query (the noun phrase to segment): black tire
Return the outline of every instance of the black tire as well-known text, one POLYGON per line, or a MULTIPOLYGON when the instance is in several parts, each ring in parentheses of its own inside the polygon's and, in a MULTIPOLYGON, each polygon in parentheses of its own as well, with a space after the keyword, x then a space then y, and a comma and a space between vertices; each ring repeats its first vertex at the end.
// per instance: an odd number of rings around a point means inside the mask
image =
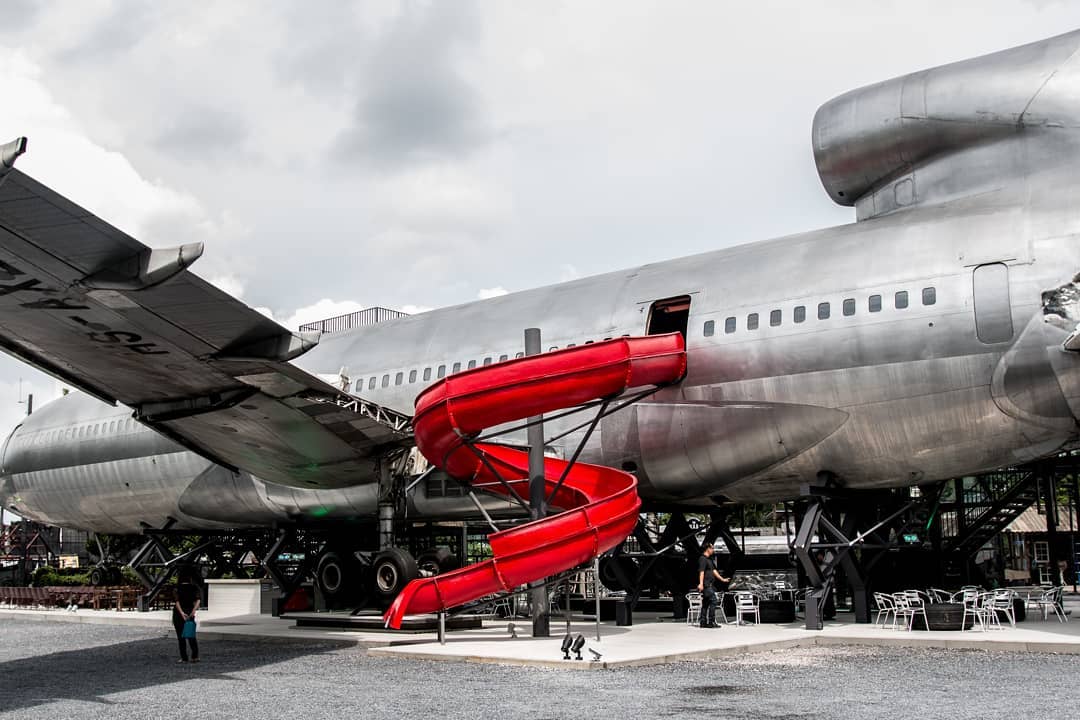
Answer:
POLYGON ((408 583, 420 576, 416 560, 407 552, 399 548, 392 548, 378 553, 372 563, 372 579, 374 595, 382 607, 388 607, 393 600, 408 583))
POLYGON ((447 546, 441 546, 423 551, 416 559, 418 569, 421 576, 427 576, 438 575, 457 568, 461 565, 457 557, 447 546))
POLYGON ((356 562, 350 563, 337 552, 327 552, 322 555, 318 561, 315 576, 315 581, 323 595, 328 598, 333 598, 345 594, 355 577, 355 573, 351 572, 356 562))
POLYGON ((633 558, 622 556, 612 556, 600 559, 599 572, 600 582, 608 589, 612 591, 630 591, 631 587, 623 579, 633 582, 638 573, 638 562, 633 558))
POLYGON ((89 581, 92 586, 103 586, 107 584, 109 580, 107 568, 98 566, 92 569, 89 574, 89 581))
POLYGON ((110 566, 108 569, 108 582, 110 585, 117 586, 122 585, 124 580, 121 568, 117 566, 110 566))

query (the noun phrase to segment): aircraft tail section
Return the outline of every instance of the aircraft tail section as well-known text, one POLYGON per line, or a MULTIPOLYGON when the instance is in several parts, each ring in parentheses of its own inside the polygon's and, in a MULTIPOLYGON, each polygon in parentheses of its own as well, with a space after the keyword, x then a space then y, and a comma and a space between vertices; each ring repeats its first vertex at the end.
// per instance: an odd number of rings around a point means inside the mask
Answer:
MULTIPOLYGON (((522 451, 494 444, 469 445, 465 440, 487 427, 615 395, 629 388, 674 383, 685 375, 686 361, 683 337, 677 333, 639 338, 625 338, 513 360, 451 376, 427 389, 418 398, 413 430, 419 449, 432 463, 473 486, 495 493, 528 495, 528 455, 522 451)), ((618 545, 634 529, 640 505, 634 475, 607 467, 576 462, 567 472, 567 461, 545 458, 545 481, 551 504, 564 512, 489 535, 493 559, 434 577, 415 580, 404 589, 384 616, 387 625, 398 629, 405 615, 431 612, 454 607, 571 569, 618 545)))

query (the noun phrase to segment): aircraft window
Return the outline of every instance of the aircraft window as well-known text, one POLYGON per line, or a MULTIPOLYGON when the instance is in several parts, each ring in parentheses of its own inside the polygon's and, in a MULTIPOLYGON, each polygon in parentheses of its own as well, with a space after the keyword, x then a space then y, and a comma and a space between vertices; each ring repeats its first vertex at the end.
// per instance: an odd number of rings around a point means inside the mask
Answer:
POLYGON ((368 389, 371 390, 375 389, 375 388, 377 381, 377 377, 374 376, 370 378, 368 385, 368 389))
POLYGON ((445 376, 446 372, 446 368, 445 364, 438 365, 437 374, 437 378, 441 379, 445 376))
POLYGON ((780 325, 782 320, 782 310, 777 309, 770 312, 770 326, 776 327, 780 325))
POLYGON ((109 432, 111 433, 115 431, 116 422, 114 421, 113 421, 109 423, 109 432))
POLYGON ((818 304, 817 315, 819 320, 829 319, 830 315, 830 304, 827 302, 818 304))
POLYGON ((520 352, 520 351, 515 354, 515 358, 520 358, 524 357, 524 352, 520 352))
POLYGON ((383 375, 381 383, 381 387, 385 388, 389 386, 390 382, 390 377, 388 373, 383 375))
POLYGON ((757 313, 750 313, 747 318, 747 330, 756 330, 758 327, 759 317, 757 313))
POLYGON ((848 298, 843 301, 843 316, 850 316, 855 314, 856 306, 856 302, 854 298, 848 298))
POLYGON ((413 383, 416 382, 417 376, 417 369, 416 371, 415 369, 410 371, 409 376, 409 383, 413 383))
POLYGON ((868 301, 868 308, 870 312, 880 312, 882 308, 882 300, 881 295, 870 295, 868 301))
POLYGON ((506 354, 502 354, 499 358, 499 362, 503 362, 508 360, 509 356, 506 354))
POLYGON ((904 309, 908 307, 908 295, 907 291, 900 291, 895 293, 895 307, 898 309, 904 309))
POLYGON ((460 372, 461 368, 461 363, 459 362, 455 362, 452 367, 451 373, 454 374, 460 372))
POLYGON ((424 369, 422 377, 423 381, 428 381, 431 379, 432 369, 428 367, 424 369))
POLYGON ((715 321, 709 320, 704 323, 703 335, 706 337, 710 337, 714 335, 715 329, 715 321))
POLYGON ((483 360, 483 365, 486 366, 491 365, 492 361, 492 357, 485 357, 483 360))
POLYGON ((549 351, 553 351, 558 350, 558 346, 551 346, 549 349, 549 351))
POLYGON ((469 369, 473 369, 475 368, 477 364, 476 360, 470 360, 469 362, 468 360, 467 368, 469 369))
POLYGON ((566 347, 569 348, 571 348, 576 347, 576 343, 568 343, 566 347))
POLYGON ((583 343, 585 344, 592 344, 596 341, 592 340, 588 340, 583 343))
POLYGON ((403 372, 398 372, 395 376, 395 385, 400 385, 402 384, 404 375, 403 372))
POLYGON ((735 332, 737 324, 737 321, 735 317, 729 317, 725 319, 725 333, 730 334, 735 332))
POLYGON ((934 305, 936 302, 936 289, 932 286, 927 288, 923 288, 922 293, 922 305, 934 305))
POLYGON ((806 315, 806 310, 805 306, 795 306, 793 313, 793 318, 795 323, 801 323, 805 321, 806 315))

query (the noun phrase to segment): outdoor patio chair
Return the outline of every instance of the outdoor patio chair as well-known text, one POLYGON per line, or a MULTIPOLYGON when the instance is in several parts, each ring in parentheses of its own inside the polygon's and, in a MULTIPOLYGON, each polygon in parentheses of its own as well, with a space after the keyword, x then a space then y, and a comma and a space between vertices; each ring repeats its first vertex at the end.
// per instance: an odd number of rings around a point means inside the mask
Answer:
POLYGON ((702 597, 701 593, 695 591, 686 594, 687 604, 687 625, 697 624, 699 620, 702 603, 702 597))
POLYGON ((751 592, 743 591, 738 591, 735 596, 735 606, 736 624, 739 625, 743 624, 743 616, 748 614, 753 615, 755 624, 760 624, 760 604, 759 597, 751 592))
POLYGON ((996 590, 991 595, 989 603, 990 607, 989 612, 991 623, 1001 629, 1000 618, 999 613, 1003 613, 1010 623, 1011 627, 1015 628, 1014 593, 1008 590, 996 590))
POLYGON ((875 626, 880 625, 883 629, 888 622, 891 614, 892 618, 892 628, 896 629, 896 604, 892 597, 884 593, 874 591, 873 596, 877 609, 877 614, 875 618, 875 626))
POLYGON ((929 630, 928 622, 925 609, 925 606, 930 603, 929 596, 922 591, 914 590, 908 590, 904 592, 909 601, 909 606, 911 610, 911 625, 913 626, 915 617, 919 615, 923 617, 925 628, 929 630))
POLYGON ((952 601, 952 594, 945 590, 938 588, 929 588, 928 594, 934 603, 948 603, 952 601))
POLYGON ((1061 603, 1061 598, 1063 587, 1056 587, 1044 591, 1040 597, 1035 601, 1036 607, 1041 611, 1043 620, 1047 619, 1047 610, 1052 610, 1059 622, 1068 622, 1068 618, 1064 613, 1061 603))

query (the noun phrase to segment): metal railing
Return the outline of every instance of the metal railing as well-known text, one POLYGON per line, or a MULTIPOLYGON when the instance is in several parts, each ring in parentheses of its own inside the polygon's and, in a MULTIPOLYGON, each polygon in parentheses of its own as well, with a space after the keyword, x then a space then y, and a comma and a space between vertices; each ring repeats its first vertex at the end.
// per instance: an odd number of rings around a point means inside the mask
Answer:
POLYGON ((335 333, 359 327, 368 326, 403 317, 408 317, 408 313, 381 307, 371 307, 363 310, 318 321, 301 325, 298 331, 316 331, 326 333, 335 333))

